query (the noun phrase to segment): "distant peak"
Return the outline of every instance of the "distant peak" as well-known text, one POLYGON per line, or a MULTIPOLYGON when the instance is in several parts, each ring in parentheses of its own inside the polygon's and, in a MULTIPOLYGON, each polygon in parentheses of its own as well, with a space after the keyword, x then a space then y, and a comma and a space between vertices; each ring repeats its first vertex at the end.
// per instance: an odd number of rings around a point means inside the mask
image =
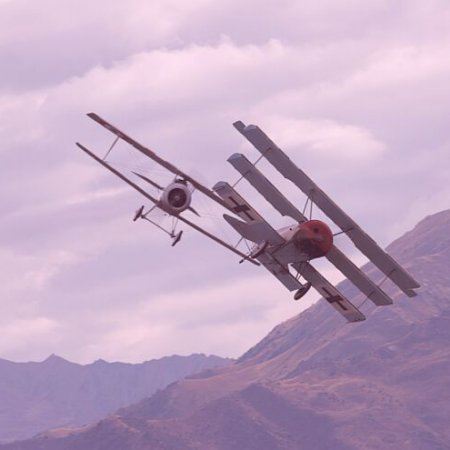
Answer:
POLYGON ((60 363, 70 363, 70 362, 59 356, 55 354, 52 354, 46 358, 42 363, 53 363, 51 364, 60 363))
POLYGON ((96 365, 106 365, 110 364, 110 363, 103 359, 100 358, 96 360, 91 364, 96 365))
POLYGON ((450 208, 449 208, 429 215, 424 218, 425 221, 428 218, 434 217, 439 218, 437 217, 446 218, 450 217, 450 208))
POLYGON ((386 249, 395 256, 401 257, 400 255, 406 259, 410 259, 414 257, 436 254, 449 251, 450 247, 449 231, 450 223, 450 209, 427 216, 421 220, 413 229, 391 243, 386 249))
POLYGON ((420 228, 424 226, 440 226, 440 225, 448 223, 450 219, 450 209, 445 209, 447 210, 440 211, 426 216, 421 220, 418 222, 414 229, 420 228))

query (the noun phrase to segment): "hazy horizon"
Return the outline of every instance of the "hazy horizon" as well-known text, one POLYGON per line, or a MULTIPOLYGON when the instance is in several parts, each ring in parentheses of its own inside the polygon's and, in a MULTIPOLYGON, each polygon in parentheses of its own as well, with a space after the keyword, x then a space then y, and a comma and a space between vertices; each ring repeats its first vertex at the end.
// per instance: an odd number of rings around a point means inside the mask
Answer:
MULTIPOLYGON (((314 292, 299 303, 266 270, 238 263, 238 258, 193 231, 187 231, 180 244, 172 249, 165 235, 144 223, 131 223, 132 214, 143 200, 75 147, 76 140, 101 153, 112 140, 84 114, 95 111, 178 166, 199 176, 210 187, 220 180, 233 181, 238 178, 226 160, 233 152, 243 152, 253 161, 258 155, 232 127, 235 120, 258 124, 321 187, 383 247, 413 227, 422 217, 450 207, 450 146, 448 133, 450 54, 450 5, 444 0, 387 2, 383 0, 334 2, 329 0, 309 2, 260 2, 156 0, 150 5, 143 0, 97 2, 44 0, 36 2, 2 0, 0 4, 0 58, 3 67, 0 82, 0 171, 4 187, 0 193, 3 215, 0 224, 1 341, 0 358, 16 361, 42 360, 52 353, 78 363, 106 360, 136 362, 177 354, 203 353, 236 358, 280 322, 289 319, 318 298, 314 292)), ((277 213, 242 182, 242 193, 276 226, 284 224, 277 213)), ((304 196, 278 179, 294 203, 303 207, 304 196)), ((325 272, 332 282, 342 279, 336 270, 324 265, 325 272)), ((223 232, 233 235, 223 222, 223 232)), ((357 263, 364 260, 352 252, 357 263)))

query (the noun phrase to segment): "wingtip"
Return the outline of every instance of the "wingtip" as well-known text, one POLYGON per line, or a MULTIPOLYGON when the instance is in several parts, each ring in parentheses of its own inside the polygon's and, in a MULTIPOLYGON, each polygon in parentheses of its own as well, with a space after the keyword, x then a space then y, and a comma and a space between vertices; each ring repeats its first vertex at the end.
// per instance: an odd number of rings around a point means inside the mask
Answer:
POLYGON ((409 297, 411 298, 414 297, 415 297, 419 294, 412 289, 408 289, 403 292, 409 297))
POLYGON ((96 113, 92 112, 87 113, 87 115, 90 119, 91 119, 100 124, 103 124, 105 122, 103 118, 96 113))
POLYGON ((234 153, 229 157, 228 157, 227 161, 230 162, 237 160, 238 160, 242 159, 244 155, 241 153, 234 153))
POLYGON ((241 134, 245 135, 249 132, 256 130, 258 130, 261 132, 260 128, 256 125, 252 124, 246 125, 241 121, 236 121, 238 122, 233 123, 233 125, 241 134))
POLYGON ((223 181, 218 181, 212 188, 212 190, 216 192, 217 191, 224 187, 224 186, 228 184, 227 183, 223 181))
POLYGON ((225 212, 222 216, 224 220, 230 224, 234 221, 238 219, 235 219, 235 217, 233 217, 226 213, 225 212))
POLYGON ((236 129, 240 132, 242 132, 245 128, 245 124, 241 121, 237 121, 233 123, 234 128, 236 129))
POLYGON ((347 322, 350 323, 357 323, 366 321, 366 317, 365 315, 361 313, 361 314, 351 318, 347 318, 347 322))

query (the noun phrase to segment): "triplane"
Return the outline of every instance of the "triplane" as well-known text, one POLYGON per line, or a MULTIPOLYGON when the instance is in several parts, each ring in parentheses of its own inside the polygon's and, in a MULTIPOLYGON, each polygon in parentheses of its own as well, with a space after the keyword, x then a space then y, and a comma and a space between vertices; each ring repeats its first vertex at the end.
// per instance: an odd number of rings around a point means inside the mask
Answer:
MULTIPOLYGON (((152 195, 107 162, 106 157, 102 159, 81 144, 76 144, 87 154, 150 200, 152 206, 146 211, 144 205, 137 210, 133 220, 143 219, 152 223, 170 236, 174 246, 180 241, 183 231, 175 231, 179 221, 186 224, 238 255, 241 260, 264 266, 290 291, 295 291, 294 299, 301 299, 312 286, 341 314, 350 322, 362 321, 366 316, 317 271, 311 264, 311 260, 324 257, 343 273, 363 294, 377 306, 393 304, 392 299, 335 246, 331 229, 325 222, 305 217, 305 212, 298 209, 242 154, 234 154, 227 160, 281 215, 293 218, 295 224, 276 230, 227 182, 218 182, 211 190, 196 180, 133 139, 94 113, 88 113, 89 117, 114 134, 115 139, 108 153, 120 139, 130 145, 174 175, 174 180, 164 187, 143 174, 132 172, 161 193, 158 198, 152 195), (191 204, 194 190, 213 200, 233 215, 223 213, 223 218, 244 239, 253 243, 249 253, 244 253, 186 217, 187 212, 200 216, 191 204), (166 229, 151 219, 149 214, 157 208, 175 219, 171 229, 166 229)), ((313 182, 257 125, 245 125, 239 121, 233 125, 261 154, 271 165, 305 194, 311 207, 313 203, 341 229, 368 259, 409 297, 417 295, 415 290, 421 286, 313 182)))

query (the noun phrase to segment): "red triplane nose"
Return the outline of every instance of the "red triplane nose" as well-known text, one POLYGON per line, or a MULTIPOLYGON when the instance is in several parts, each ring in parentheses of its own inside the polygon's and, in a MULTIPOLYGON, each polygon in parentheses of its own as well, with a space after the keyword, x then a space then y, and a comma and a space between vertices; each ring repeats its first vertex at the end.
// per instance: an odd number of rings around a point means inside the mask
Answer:
POLYGON ((295 235, 294 238, 302 252, 308 254, 311 258, 315 258, 325 256, 331 248, 333 244, 333 234, 330 228, 323 222, 319 220, 310 220, 299 225, 298 230, 295 235))

